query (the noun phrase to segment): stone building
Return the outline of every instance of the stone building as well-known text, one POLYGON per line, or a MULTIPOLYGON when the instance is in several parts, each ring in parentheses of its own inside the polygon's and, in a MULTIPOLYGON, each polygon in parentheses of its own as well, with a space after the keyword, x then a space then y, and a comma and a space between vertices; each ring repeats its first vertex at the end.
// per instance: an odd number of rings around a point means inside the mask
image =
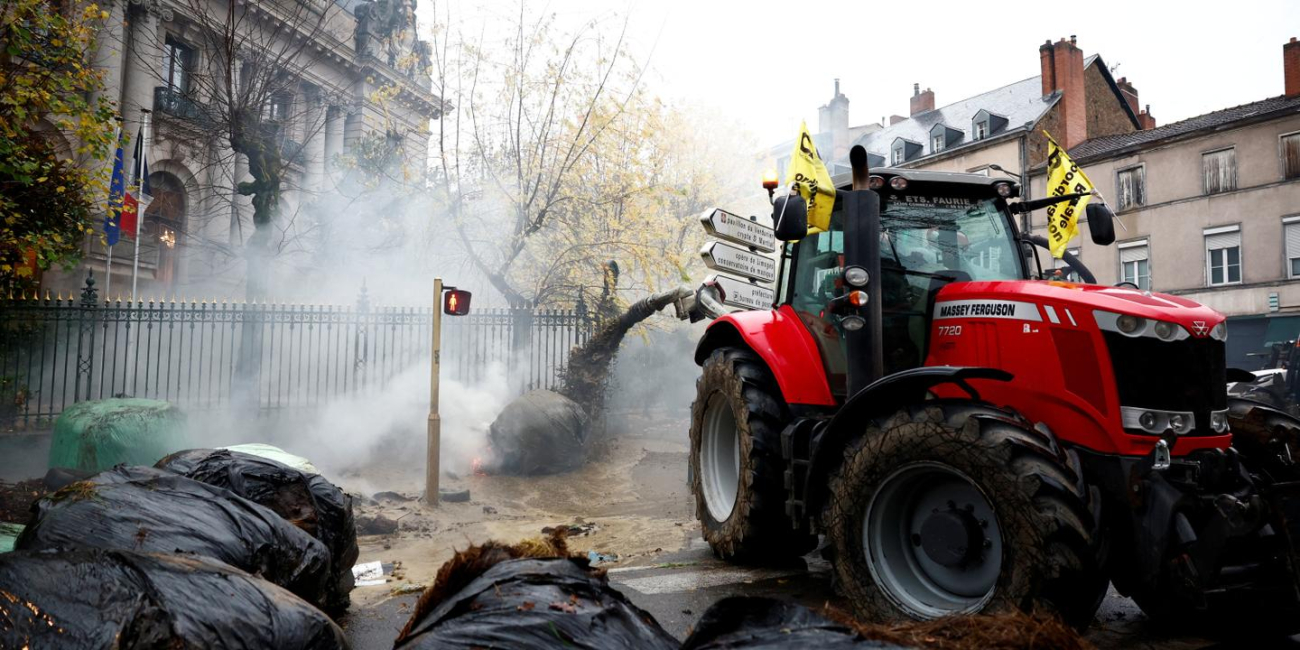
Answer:
MULTIPOLYGON (((1300 338, 1300 42, 1293 38, 1283 46, 1284 94, 1141 131, 1087 139, 1070 147, 1070 153, 1116 212, 1123 226, 1117 226, 1117 246, 1099 247, 1082 235, 1075 250, 1101 283, 1131 282, 1144 289, 1182 295, 1229 315, 1229 364, 1241 367, 1255 367, 1248 356, 1270 345, 1300 338)), ((1041 168, 1032 171, 1032 192, 1043 193, 1044 175, 1041 168)), ((1036 230, 1045 231, 1042 214, 1034 214, 1036 230)))
POLYGON ((1085 58, 1074 37, 1048 42, 1037 48, 1042 74, 937 108, 935 91, 914 84, 909 117, 893 116, 886 127, 857 137, 851 144, 865 146, 871 165, 1013 176, 1019 178, 1028 169, 1046 159, 1046 130, 1063 146, 1070 147, 1092 138, 1133 132, 1155 123, 1147 112, 1138 110, 1137 91, 1125 78, 1114 79, 1100 55, 1094 54, 1085 58))
MULTIPOLYGON (((444 105, 432 92, 428 46, 415 37, 414 0, 103 0, 110 17, 98 39, 93 64, 105 72, 105 95, 119 107, 125 132, 134 137, 147 109, 153 112, 149 167, 154 200, 146 210, 140 249, 140 295, 192 295, 193 290, 241 298, 245 266, 240 255, 253 231, 250 200, 233 192, 238 182, 250 180, 248 156, 235 154, 227 137, 201 123, 226 118, 218 98, 222 73, 290 76, 261 107, 263 121, 275 122, 282 155, 289 161, 281 177, 280 213, 287 216, 280 238, 307 237, 317 218, 314 208, 337 189, 343 172, 338 162, 369 138, 382 138, 406 157, 405 164, 425 168, 432 120, 440 117, 444 105), (242 66, 221 66, 220 40, 212 34, 224 28, 228 16, 238 24, 237 34, 250 34, 236 45, 242 66)), ((97 241, 90 241, 84 264, 75 272, 46 272, 42 286, 65 291, 78 287, 92 268, 104 288, 105 251, 97 241)), ((130 293, 132 242, 125 238, 114 248, 112 295, 130 293)), ((127 169, 134 168, 133 146, 126 149, 127 169)), ((248 88, 247 80, 235 78, 234 88, 248 88)))

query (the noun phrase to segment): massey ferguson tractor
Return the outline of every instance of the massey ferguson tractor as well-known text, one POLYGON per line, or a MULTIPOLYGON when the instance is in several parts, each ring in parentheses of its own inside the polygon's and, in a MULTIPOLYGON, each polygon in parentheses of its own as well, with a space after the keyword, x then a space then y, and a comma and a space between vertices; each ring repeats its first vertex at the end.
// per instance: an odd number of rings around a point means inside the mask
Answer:
MULTIPOLYGON (((867 620, 920 619, 1009 608, 1049 608, 1077 627, 1089 624, 1111 582, 1158 622, 1231 621, 1237 630, 1300 630, 1297 601, 1300 537, 1300 472, 1295 464, 1300 421, 1260 403, 1228 397, 1226 384, 1248 376, 1225 366, 1225 316, 1193 301, 1125 286, 1100 286, 1076 257, 1065 260, 1088 284, 1045 280, 1034 246, 1047 247, 1045 238, 1020 233, 1013 216, 1079 198, 1078 193, 1020 202, 1017 183, 979 175, 882 168, 868 171, 863 149, 853 148, 853 173, 840 179, 829 231, 807 234, 807 206, 796 194, 773 201, 776 240, 780 240, 777 297, 772 309, 719 314, 717 287, 703 287, 696 303, 714 318, 694 353, 702 370, 691 422, 691 483, 704 536, 717 555, 745 562, 804 556, 824 537, 837 588, 867 620)), ((1086 210, 1090 235, 1100 245, 1114 242, 1112 214, 1097 200, 1086 210)))

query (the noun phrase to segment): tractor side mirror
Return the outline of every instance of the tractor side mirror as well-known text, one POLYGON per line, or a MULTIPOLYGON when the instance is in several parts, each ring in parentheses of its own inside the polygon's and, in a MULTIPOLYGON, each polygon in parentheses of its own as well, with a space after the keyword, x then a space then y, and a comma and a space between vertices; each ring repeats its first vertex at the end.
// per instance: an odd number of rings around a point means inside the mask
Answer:
POLYGON ((808 222, 808 215, 807 204, 804 198, 797 194, 794 194, 776 198, 773 202, 773 211, 772 216, 775 233, 775 238, 781 241, 797 241, 807 236, 808 222))
POLYGON ((1115 216, 1108 206, 1103 203, 1090 203, 1086 206, 1086 213, 1091 237, 1094 243, 1104 246, 1109 245, 1115 242, 1114 220, 1115 216))

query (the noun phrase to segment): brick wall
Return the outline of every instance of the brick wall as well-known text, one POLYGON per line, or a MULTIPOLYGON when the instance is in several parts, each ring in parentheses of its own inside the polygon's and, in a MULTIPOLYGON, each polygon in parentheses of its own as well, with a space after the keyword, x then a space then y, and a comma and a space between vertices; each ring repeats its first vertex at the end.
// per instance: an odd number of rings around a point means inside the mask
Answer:
MULTIPOLYGON (((1094 138, 1132 132, 1136 129, 1106 80, 1099 64, 1094 63, 1085 70, 1085 108, 1088 138, 1094 138)), ((1135 92, 1133 100, 1137 101, 1135 92)))

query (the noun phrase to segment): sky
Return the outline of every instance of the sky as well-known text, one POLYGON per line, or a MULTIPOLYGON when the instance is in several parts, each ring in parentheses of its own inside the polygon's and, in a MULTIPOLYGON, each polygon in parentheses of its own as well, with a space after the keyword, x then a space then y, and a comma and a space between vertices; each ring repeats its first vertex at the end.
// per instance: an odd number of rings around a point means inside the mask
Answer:
MULTIPOLYGON (((793 139, 801 119, 816 131, 817 108, 832 99, 835 77, 849 100, 851 125, 876 122, 891 114, 907 115, 914 82, 935 91, 936 107, 1040 74, 1038 47, 1046 40, 1074 36, 1086 56, 1099 53, 1117 78, 1127 77, 1160 125, 1283 93, 1282 43, 1300 35, 1300 0, 1238 0, 1234 2, 1109 0, 1065 2, 807 2, 688 0, 553 0, 525 3, 527 12, 553 12, 562 28, 575 29, 593 18, 615 35, 627 18, 630 50, 649 67, 648 88, 677 107, 711 109, 731 116, 762 143, 793 139)), ((492 31, 503 16, 518 10, 518 3, 507 0, 457 0, 435 6, 427 0, 417 8, 423 26, 448 13, 468 29, 492 31)))

